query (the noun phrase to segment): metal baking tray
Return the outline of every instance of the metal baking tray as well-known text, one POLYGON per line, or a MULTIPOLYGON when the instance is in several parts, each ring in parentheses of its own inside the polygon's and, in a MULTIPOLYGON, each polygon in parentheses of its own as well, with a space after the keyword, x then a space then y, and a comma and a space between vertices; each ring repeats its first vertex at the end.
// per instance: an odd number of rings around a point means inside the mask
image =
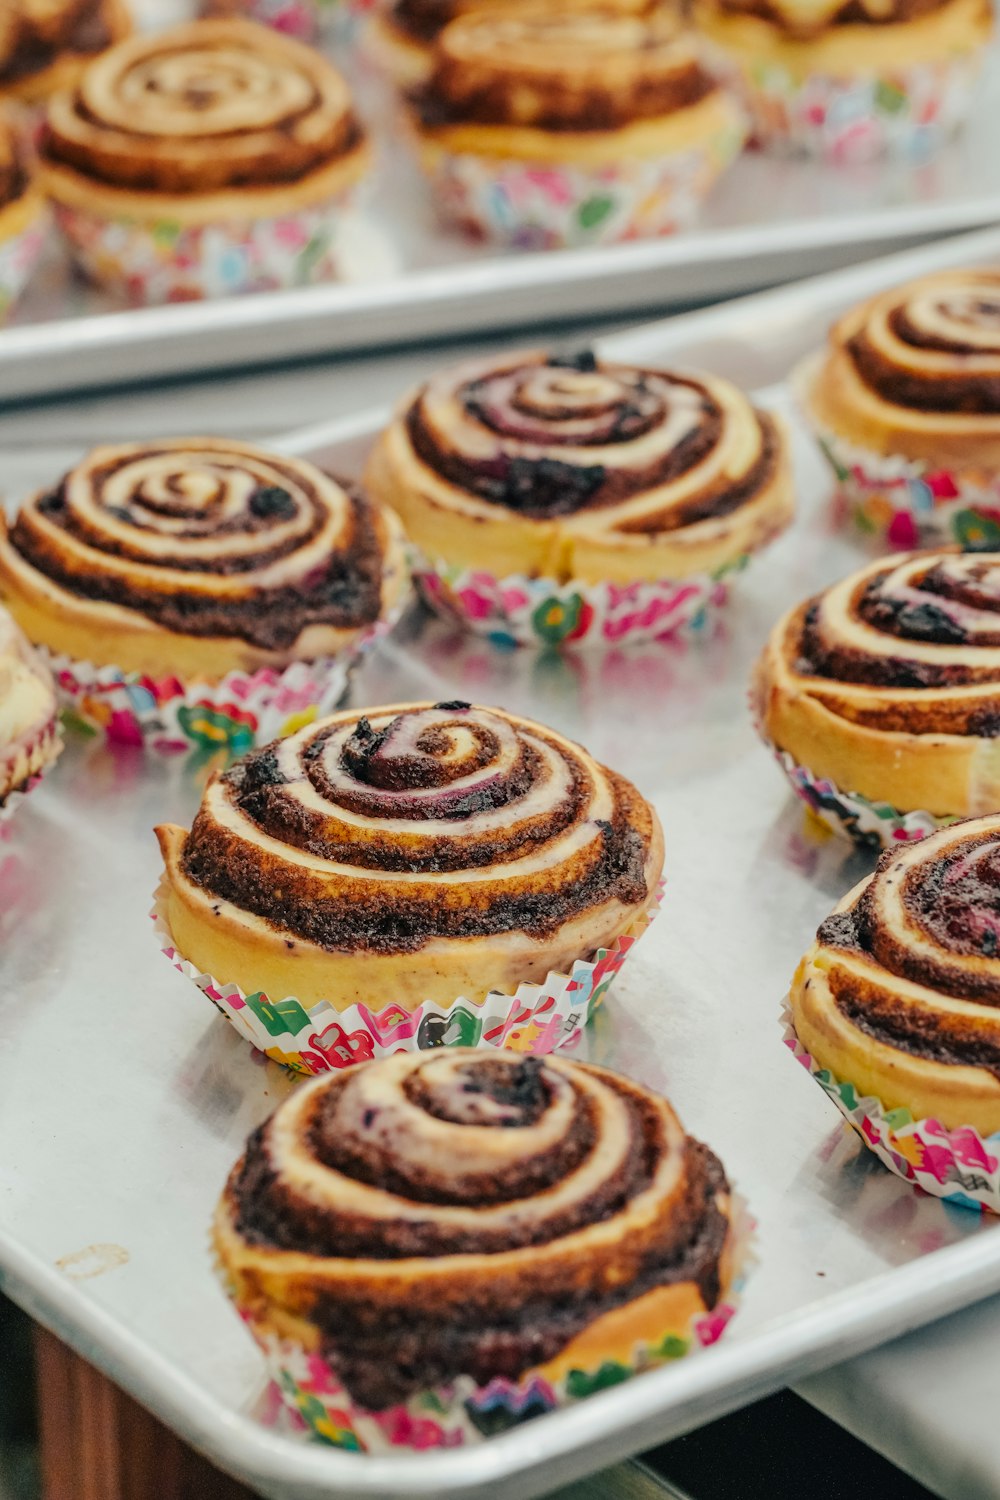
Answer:
MULTIPOLYGON (((862 1149, 782 1044, 777 1012, 795 962, 832 904, 869 868, 867 855, 811 832, 771 758, 756 742, 745 704, 748 667, 779 610, 862 560, 854 544, 829 530, 825 476, 810 445, 798 443, 801 514, 793 529, 743 575, 721 630, 698 646, 619 649, 576 657, 501 651, 415 612, 368 659, 351 689, 354 704, 464 696, 544 719, 634 779, 657 806, 666 830, 668 889, 662 912, 631 958, 585 1046, 587 1054, 667 1091, 690 1131, 712 1143, 759 1220, 759 1257, 739 1313, 718 1346, 471 1449, 384 1459, 297 1442, 259 1420, 263 1363, 213 1278, 206 1234, 215 1199, 246 1135, 295 1084, 252 1052, 155 950, 147 914, 159 867, 152 823, 192 818, 199 792, 196 777, 93 742, 74 741, 54 774, 20 808, 0 845, 0 1131, 0 1273, 6 1291, 217 1462, 269 1497, 532 1497, 1000 1289, 998 1222, 917 1195, 862 1149)), ((859 296, 928 268, 1000 257, 1000 229, 614 337, 601 347, 618 358, 703 365, 764 389, 764 400, 786 405, 776 379, 819 338, 829 318, 859 296)), ((299 435, 283 445, 355 474, 379 417, 299 435)))
MULTIPOLYGON (((359 95, 361 109, 383 146, 368 218, 351 237, 346 256, 347 283, 219 301, 126 311, 74 280, 57 243, 12 324, 0 331, 0 403, 58 391, 376 347, 559 319, 660 311, 753 289, 858 261, 865 256, 1000 220, 1000 154, 995 149, 995 122, 1000 116, 1000 48, 993 48, 966 132, 927 163, 885 162, 833 169, 746 153, 707 203, 699 228, 663 239, 596 249, 521 254, 474 246, 438 226, 417 169, 406 149, 389 148, 398 133, 393 104, 356 48, 340 58, 359 95)), ((190 9, 189 0, 143 0, 147 23, 163 24, 190 9)))

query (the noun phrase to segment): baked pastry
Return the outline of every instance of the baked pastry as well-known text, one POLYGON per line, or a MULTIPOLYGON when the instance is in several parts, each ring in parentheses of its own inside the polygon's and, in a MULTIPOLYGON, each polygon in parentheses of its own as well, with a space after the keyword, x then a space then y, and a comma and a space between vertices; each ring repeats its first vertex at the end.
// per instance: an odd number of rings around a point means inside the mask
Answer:
MULTIPOLYGON (((539 0, 392 0, 376 10, 369 26, 376 53, 400 86, 408 89, 424 84, 433 70, 435 45, 444 28, 457 17, 480 10, 502 11, 507 14, 538 8, 539 0)), ((578 13, 596 10, 605 14, 645 15, 662 8, 657 0, 546 0, 545 11, 578 13)))
POLYGON ((842 496, 866 531, 885 534, 896 546, 953 539, 978 546, 1000 543, 1000 269, 987 267, 939 272, 875 296, 846 314, 832 327, 826 350, 803 366, 797 380, 803 410, 833 467, 842 496))
POLYGON ((47 221, 44 200, 37 186, 20 135, 11 118, 0 108, 0 321, 5 317, 22 292, 34 269, 44 242, 47 221))
POLYGON ((84 66, 96 55, 126 36, 131 29, 128 9, 122 0, 4 0, 0 8, 0 97, 30 104, 41 102, 58 90, 72 86, 84 66))
POLYGON ((842 829, 869 842, 877 832, 885 843, 934 826, 934 820, 980 814, 1000 807, 1000 554, 963 554, 955 548, 904 555, 872 563, 789 612, 774 628, 754 673, 754 708, 762 736, 785 757, 794 788, 828 814, 839 797, 842 804, 842 829), (904 814, 919 815, 923 821, 905 823, 904 814))
POLYGON ((361 1003, 371 1011, 392 1004, 398 1017, 428 1001, 449 1007, 458 997, 479 1006, 492 990, 509 995, 524 981, 544 981, 552 970, 564 972, 648 919, 664 861, 662 833, 655 811, 629 782, 553 731, 503 711, 454 702, 340 712, 244 759, 210 783, 190 833, 172 824, 156 829, 167 872, 160 908, 178 953, 222 985, 237 984, 245 993, 264 992, 273 1003, 291 995, 307 1008, 324 1001, 335 1014, 361 1003))
POLYGON ((48 670, 38 658, 9 614, 0 608, 0 814, 14 793, 27 790, 57 757, 62 747, 58 729, 55 690, 48 670))
POLYGON ((123 42, 88 66, 74 89, 51 101, 42 144, 43 179, 73 253, 88 275, 134 300, 161 301, 298 284, 327 277, 335 270, 336 233, 346 205, 369 165, 370 152, 344 80, 321 54, 268 28, 237 19, 200 22, 123 42))
POLYGON ((693 19, 736 82, 748 106, 758 142, 770 148, 805 152, 837 163, 869 159, 889 150, 919 158, 945 140, 966 115, 993 25, 990 0, 693 0, 693 19))
POLYGON ((8 527, 0 521, 0 593, 30 638, 50 651, 135 673, 213 683, 235 669, 282 668, 295 661, 330 657, 352 646, 400 598, 405 582, 398 522, 378 507, 345 489, 304 460, 273 455, 241 443, 203 438, 97 448, 68 473, 55 489, 29 498, 8 527))
POLYGON ((735 386, 715 377, 636 368, 604 362, 588 352, 565 358, 531 350, 445 369, 404 400, 371 454, 366 479, 371 494, 398 512, 410 537, 430 560, 491 568, 494 573, 621 583, 714 573, 767 543, 789 523, 794 501, 785 433, 772 416, 755 408, 735 386))
POLYGON ((278 1381, 289 1402, 333 1420, 341 1442, 427 1446, 472 1441, 678 1354, 725 1324, 738 1253, 734 1205, 722 1166, 711 1150, 687 1136, 666 1099, 601 1067, 462 1049, 446 1054, 397 1056, 317 1080, 295 1092, 251 1137, 216 1210, 214 1244, 221 1274, 243 1317, 283 1377, 278 1381))
POLYGON ((820 927, 815 942, 798 967, 790 994, 792 1041, 824 1089, 888 1166, 936 1194, 1000 1211, 1000 1165, 995 1154, 1000 1123, 1000 1009, 1000 818, 996 814, 947 827, 913 845, 886 851, 873 874, 853 889, 820 927))
POLYGON ((634 17, 609 10, 524 9, 473 12, 450 22, 436 41, 432 74, 411 96, 411 114, 419 156, 443 218, 479 238, 530 247, 605 243, 669 232, 692 219, 706 193, 742 147, 745 134, 742 113, 702 60, 700 43, 666 12, 634 17))

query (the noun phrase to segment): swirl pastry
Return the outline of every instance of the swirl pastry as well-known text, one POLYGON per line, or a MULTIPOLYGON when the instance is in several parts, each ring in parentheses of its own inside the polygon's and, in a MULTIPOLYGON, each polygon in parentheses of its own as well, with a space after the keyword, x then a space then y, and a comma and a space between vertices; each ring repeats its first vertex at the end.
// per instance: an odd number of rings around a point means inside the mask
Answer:
POLYGON ((0 608, 0 810, 13 792, 23 790, 55 760, 62 748, 58 732, 56 698, 50 674, 32 651, 22 633, 8 613, 0 608))
POLYGON ((40 102, 58 90, 71 86, 87 62, 130 32, 129 12, 122 0, 4 0, 0 8, 0 96, 30 103, 40 102))
POLYGON ((620 1378, 636 1370, 638 1349, 683 1352, 698 1317, 723 1303, 733 1276, 733 1207, 723 1167, 709 1149, 686 1135, 667 1100, 601 1067, 464 1050, 442 1054, 395 1056, 300 1088, 252 1137, 228 1181, 215 1219, 215 1247, 228 1288, 260 1341, 281 1340, 325 1361, 336 1404, 379 1413, 467 1378, 435 1407, 447 1432, 463 1409, 480 1432, 495 1430, 498 1400, 481 1404, 476 1389, 500 1378, 551 1402, 587 1391, 584 1376, 617 1365, 620 1378))
POLYGON ((157 829, 167 873, 166 919, 180 953, 224 984, 342 1010, 357 1003, 414 1007, 427 1000, 447 1005, 460 996, 479 1004, 491 990, 509 992, 524 980, 540 980, 611 942, 650 907, 662 866, 664 845, 656 813, 631 784, 555 732, 502 711, 457 702, 341 712, 249 756, 209 785, 190 834, 173 825, 157 829))
POLYGON ((373 494, 400 513, 408 533, 429 558, 467 566, 488 563, 493 572, 623 582, 712 572, 763 545, 784 528, 792 514, 792 490, 785 435, 773 417, 754 408, 737 388, 717 378, 604 364, 589 354, 563 359, 533 352, 461 365, 441 373, 404 401, 370 457, 367 480, 373 494))
POLYGON ((28 499, 7 529, 0 526, 0 592, 31 639, 57 653, 152 676, 171 674, 187 680, 216 681, 233 669, 251 670, 333 655, 373 625, 401 592, 405 581, 398 524, 392 516, 342 487, 305 461, 273 455, 240 443, 205 438, 97 448, 53 489, 28 499))
POLYGON ((663 11, 647 17, 606 10, 525 9, 475 11, 449 22, 437 40, 431 76, 410 98, 419 151, 444 215, 478 234, 530 243, 533 224, 538 244, 617 239, 666 232, 689 213, 743 144, 743 119, 702 59, 700 44, 663 11), (560 188, 547 191, 552 210, 545 219, 537 195, 524 197, 524 190, 541 168, 554 174, 560 188), (486 217, 490 193, 503 198, 503 211, 486 217), (554 217, 554 206, 563 200, 574 209, 572 217, 554 217), (681 204, 679 164, 683 156, 685 199, 681 204), (649 196, 656 189, 663 202, 654 205, 649 196))
POLYGON ((992 9, 987 0, 694 0, 693 20, 740 81, 759 139, 767 145, 796 148, 840 161, 941 142, 965 115, 970 89, 992 30, 992 9))
POLYGON ((798 968, 790 995, 794 1024, 800 1043, 840 1080, 852 1082, 859 1096, 873 1094, 886 1110, 907 1108, 915 1119, 937 1119, 950 1131, 969 1125, 986 1136, 1000 1130, 1000 818, 995 815, 947 827, 910 846, 886 851, 872 876, 859 884, 820 927, 815 943, 798 968))
MULTIPOLYGON (((201 21, 154 36, 139 36, 113 48, 86 68, 75 89, 52 100, 42 146, 44 180, 72 244, 80 253, 90 250, 100 221, 118 226, 117 234, 99 241, 105 260, 122 238, 121 221, 133 226, 129 251, 139 265, 135 239, 141 227, 188 255, 207 248, 194 232, 240 227, 251 284, 270 284, 263 225, 279 225, 302 213, 311 232, 333 234, 323 225, 368 168, 369 149, 343 79, 319 53, 255 23, 235 20, 201 21)), ((102 262, 93 252, 85 265, 100 278, 102 262)), ((119 279, 132 269, 122 261, 115 272, 119 279)), ((310 250, 315 260, 324 246, 321 242, 310 250)))
POLYGON ((755 711, 764 737, 814 776, 901 811, 924 810, 938 817, 983 813, 1000 806, 1000 555, 945 550, 912 554, 875 562, 788 613, 776 626, 757 665, 754 686, 755 711))

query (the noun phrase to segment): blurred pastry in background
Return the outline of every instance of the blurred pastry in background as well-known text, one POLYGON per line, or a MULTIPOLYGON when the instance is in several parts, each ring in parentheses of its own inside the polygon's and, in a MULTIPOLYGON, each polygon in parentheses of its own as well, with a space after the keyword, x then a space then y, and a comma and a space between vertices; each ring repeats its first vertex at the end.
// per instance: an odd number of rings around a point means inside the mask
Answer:
POLYGON ((153 36, 135 37, 111 49, 87 68, 73 90, 52 99, 41 145, 43 183, 54 204, 57 220, 83 273, 131 302, 157 303, 309 284, 337 276, 337 235, 370 163, 370 150, 344 79, 319 52, 249 21, 200 21, 153 36))
POLYGON ((693 0, 693 20, 716 50, 721 67, 734 77, 751 113, 756 142, 766 148, 816 155, 833 162, 866 160, 890 151, 920 159, 947 138, 965 117, 993 25, 990 0, 693 0))
POLYGON ((9 115, 0 108, 0 323, 5 318, 25 287, 39 258, 49 221, 44 199, 37 185, 31 162, 19 130, 9 115))
POLYGON ((42 101, 59 89, 71 86, 85 63, 128 34, 131 28, 129 12, 122 0, 0 0, 0 98, 13 98, 28 104, 42 101))
POLYGON ((606 243, 667 233, 692 221, 705 195, 742 148, 746 129, 740 108, 705 66, 698 40, 665 12, 641 18, 606 9, 583 12, 534 7, 474 12, 452 21, 437 40, 432 77, 410 95, 409 106, 420 158, 443 219, 477 238, 530 249, 606 243))
MULTIPOLYGON (((433 70, 435 44, 446 26, 460 16, 486 9, 517 13, 530 6, 537 6, 539 0, 390 0, 375 12, 370 24, 369 35, 375 55, 402 88, 411 88, 426 82, 433 70)), ((552 0, 545 8, 557 14, 573 15, 597 10, 609 14, 644 15, 665 9, 663 0, 552 0)), ((242 3, 242 0, 209 0, 219 4, 242 3)))

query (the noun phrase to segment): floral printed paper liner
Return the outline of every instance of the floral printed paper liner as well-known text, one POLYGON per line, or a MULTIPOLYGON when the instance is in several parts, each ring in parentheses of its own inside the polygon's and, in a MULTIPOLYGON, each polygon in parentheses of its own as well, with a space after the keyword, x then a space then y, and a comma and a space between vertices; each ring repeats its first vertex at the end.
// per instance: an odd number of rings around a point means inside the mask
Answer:
MULTIPOLYGON (((25 798, 40 782, 57 760, 63 749, 63 743, 59 733, 59 724, 58 717, 53 717, 38 732, 30 748, 46 743, 53 747, 53 752, 44 765, 24 779, 5 793, 0 792, 0 823, 4 823, 13 816, 17 808, 25 798)), ((0 787, 3 783, 4 757, 0 755, 0 787)))
POLYGON ((414 556, 413 569, 422 594, 432 609, 502 646, 531 645, 541 648, 567 646, 603 646, 701 636, 710 629, 715 609, 727 602, 729 579, 744 569, 750 559, 746 553, 711 574, 697 574, 685 579, 619 584, 608 582, 594 584, 515 575, 499 578, 487 571, 414 556))
POLYGON ((734 102, 728 123, 700 142, 662 157, 636 158, 601 167, 583 167, 558 162, 544 163, 452 152, 432 140, 420 139, 418 151, 443 216, 472 237, 530 249, 614 243, 670 233, 691 223, 710 188, 740 152, 747 133, 742 115, 734 102))
POLYGON ((0 319, 4 318, 19 298, 29 281, 41 254, 50 224, 49 210, 39 194, 25 205, 25 214, 14 216, 11 232, 0 230, 0 319))
POLYGON ((985 1138, 971 1126, 963 1126, 950 1131, 935 1119, 915 1119, 908 1108, 887 1109, 877 1097, 860 1095, 852 1082, 839 1080, 830 1070, 823 1067, 802 1047, 787 998, 781 1010, 785 1044, 812 1076, 873 1153, 893 1172, 930 1194, 962 1207, 1000 1213, 1000 1131, 985 1138))
POLYGON ((340 1010, 326 1000, 307 1007, 292 996, 273 1001, 264 991, 247 994, 236 984, 224 984, 189 961, 175 948, 166 912, 167 884, 161 879, 151 914, 158 943, 174 967, 197 985, 252 1046, 297 1074, 317 1074, 402 1051, 426 1050, 443 1046, 492 1046, 539 1054, 577 1045, 588 1020, 597 1011, 628 954, 658 910, 664 887, 661 881, 645 907, 621 936, 586 960, 577 959, 570 974, 550 973, 542 984, 523 982, 512 996, 494 991, 478 1002, 460 996, 448 1006, 427 1001, 414 1008, 390 1004, 375 1012, 363 1003, 340 1010))
POLYGON ((737 84, 752 116, 757 144, 819 156, 833 164, 870 160, 886 153, 898 153, 919 160, 943 143, 966 117, 981 62, 981 49, 883 73, 846 77, 817 73, 798 79, 784 66, 749 61, 741 70, 726 59, 725 72, 737 75, 737 84))
POLYGON ((763 743, 774 756, 787 778, 796 796, 805 803, 811 813, 834 833, 868 847, 886 849, 907 842, 914 842, 958 820, 967 814, 939 816, 923 810, 901 812, 887 803, 869 799, 857 792, 843 792, 830 780, 816 776, 807 768, 800 765, 791 754, 778 748, 768 738, 759 724, 754 723, 763 743))
MULTIPOLYGON (((381 1412, 370 1412, 354 1402, 325 1358, 290 1339, 279 1337, 259 1323, 251 1306, 236 1306, 260 1347, 288 1409, 312 1439, 352 1451, 389 1452, 403 1448, 422 1450, 473 1444, 717 1342, 736 1311, 754 1259, 753 1236, 755 1225, 741 1196, 732 1194, 731 1276, 721 1301, 707 1312, 689 1285, 661 1288, 636 1301, 633 1318, 624 1319, 617 1339, 599 1340, 596 1324, 584 1330, 555 1359, 515 1380, 499 1377, 482 1386, 465 1376, 381 1412), (651 1336, 651 1326, 667 1331, 651 1336)), ((218 1268, 229 1296, 235 1296, 223 1269, 218 1268)))
POLYGON ((845 439, 817 420, 809 406, 809 383, 816 375, 820 361, 813 355, 793 374, 793 389, 803 415, 835 477, 839 494, 856 525, 866 534, 885 538, 892 546, 907 549, 926 543, 956 542, 965 547, 1000 550, 1000 472, 978 467, 956 470, 897 455, 879 455, 845 439))

